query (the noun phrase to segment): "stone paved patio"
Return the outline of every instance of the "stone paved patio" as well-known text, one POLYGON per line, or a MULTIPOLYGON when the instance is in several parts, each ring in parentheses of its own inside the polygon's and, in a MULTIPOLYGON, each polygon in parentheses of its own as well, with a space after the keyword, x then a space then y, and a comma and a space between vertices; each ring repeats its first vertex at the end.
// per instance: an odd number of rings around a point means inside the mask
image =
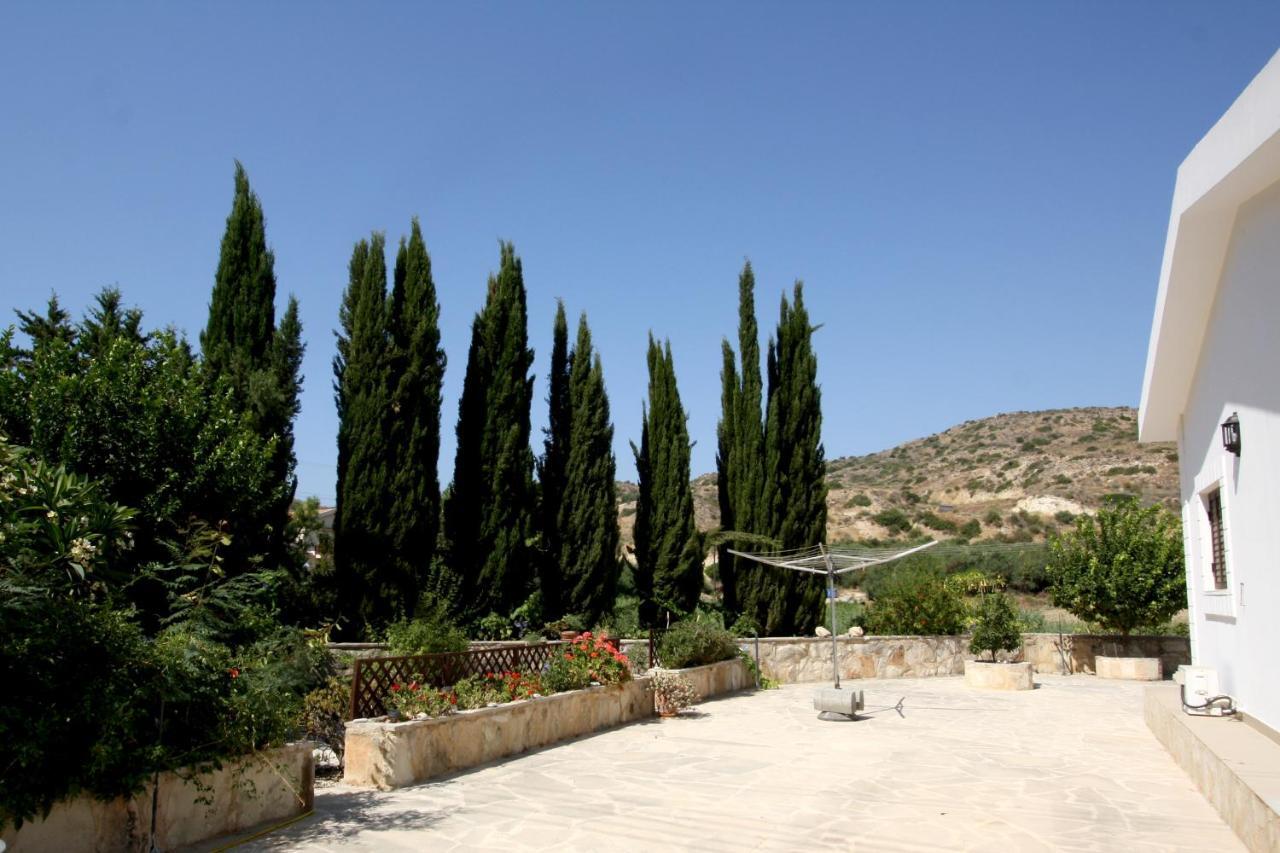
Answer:
POLYGON ((711 701, 687 717, 634 724, 435 782, 387 793, 337 787, 317 791, 315 816, 241 850, 695 850, 1022 851, 1226 851, 1244 848, 1148 731, 1141 710, 1143 684, 1038 675, 1040 689, 1019 693, 971 692, 960 678, 857 681, 851 685, 865 690, 869 715, 856 722, 822 722, 811 709, 809 684, 711 701), (901 717, 891 706, 905 699, 901 717))

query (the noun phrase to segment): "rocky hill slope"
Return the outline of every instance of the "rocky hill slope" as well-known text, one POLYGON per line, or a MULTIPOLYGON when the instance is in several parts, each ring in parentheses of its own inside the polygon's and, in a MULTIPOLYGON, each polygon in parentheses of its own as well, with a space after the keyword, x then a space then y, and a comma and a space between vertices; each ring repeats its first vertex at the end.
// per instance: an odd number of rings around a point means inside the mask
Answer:
MULTIPOLYGON (((1131 407, 1070 409, 1009 413, 964 423, 943 432, 878 453, 828 460, 828 541, 890 542, 920 535, 976 541, 1024 542, 1038 541, 1068 523, 1079 513, 1093 511, 1112 495, 1135 495, 1144 502, 1162 502, 1176 509, 1178 490, 1177 457, 1173 444, 1137 444, 1136 413, 1131 407)), ((704 474, 693 481, 697 523, 702 530, 718 525, 715 474, 704 474)), ((637 491, 635 484, 619 483, 619 511, 624 541, 630 543, 637 491)))

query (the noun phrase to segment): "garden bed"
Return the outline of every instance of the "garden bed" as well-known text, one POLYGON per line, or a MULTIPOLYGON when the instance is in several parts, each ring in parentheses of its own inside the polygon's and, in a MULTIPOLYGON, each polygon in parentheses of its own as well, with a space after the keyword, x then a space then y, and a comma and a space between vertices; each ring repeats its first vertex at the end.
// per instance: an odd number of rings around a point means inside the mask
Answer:
POLYGON ((648 679, 640 678, 613 685, 596 686, 426 719, 394 723, 383 720, 354 720, 346 726, 344 781, 348 784, 387 790, 402 787, 596 731, 654 715, 648 679))
MULTIPOLYGON (((160 773, 154 847, 167 851, 284 820, 310 811, 313 802, 314 772, 311 744, 291 744, 227 762, 221 769, 200 773, 192 779, 185 770, 160 773)), ((141 852, 151 849, 152 787, 150 783, 136 796, 105 801, 84 794, 56 803, 48 816, 25 822, 19 831, 9 826, 0 835, 11 850, 108 853, 141 852)))

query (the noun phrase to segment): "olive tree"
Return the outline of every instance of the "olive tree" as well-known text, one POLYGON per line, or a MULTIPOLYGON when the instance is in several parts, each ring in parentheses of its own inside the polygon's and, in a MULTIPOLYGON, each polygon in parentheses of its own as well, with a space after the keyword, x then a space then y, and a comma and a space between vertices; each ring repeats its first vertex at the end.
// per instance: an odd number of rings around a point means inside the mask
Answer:
POLYGON ((1139 627, 1163 624, 1186 605, 1185 574, 1180 519, 1159 505, 1144 508, 1132 499, 1102 508, 1095 517, 1080 516, 1071 531, 1052 540, 1048 570, 1054 604, 1107 631, 1127 635, 1139 627))

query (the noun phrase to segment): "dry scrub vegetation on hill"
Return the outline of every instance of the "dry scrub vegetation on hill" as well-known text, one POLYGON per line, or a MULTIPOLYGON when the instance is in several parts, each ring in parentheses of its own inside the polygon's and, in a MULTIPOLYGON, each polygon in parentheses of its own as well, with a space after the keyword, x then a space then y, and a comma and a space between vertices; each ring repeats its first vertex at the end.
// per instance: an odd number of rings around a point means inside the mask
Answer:
MULTIPOLYGON (((836 458, 828 461, 828 541, 887 542, 921 537, 1002 542, 1039 542, 1081 513, 1094 511, 1110 495, 1134 495, 1145 503, 1162 502, 1176 510, 1178 490, 1177 458, 1174 444, 1137 444, 1135 409, 1121 407, 1068 409, 1009 413, 964 423, 937 434, 866 456, 836 458)), ((719 524, 715 474, 704 474, 693 481, 696 521, 701 530, 719 524)), ((635 483, 618 484, 619 511, 624 541, 630 543, 637 493, 635 483)))

